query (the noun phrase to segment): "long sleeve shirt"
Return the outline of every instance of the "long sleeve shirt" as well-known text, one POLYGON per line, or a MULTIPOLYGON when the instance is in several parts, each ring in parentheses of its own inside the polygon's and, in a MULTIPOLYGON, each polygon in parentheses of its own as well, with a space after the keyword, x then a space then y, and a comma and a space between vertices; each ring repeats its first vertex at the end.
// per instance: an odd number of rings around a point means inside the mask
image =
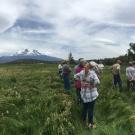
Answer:
POLYGON ((96 74, 93 70, 88 70, 90 71, 86 74, 85 75, 85 70, 82 70, 81 72, 74 75, 75 80, 76 79, 79 79, 81 82, 81 93, 80 91, 81 97, 84 103, 91 102, 95 100, 98 96, 99 95, 97 91, 97 87, 96 87, 99 83, 100 85, 100 80, 98 78, 96 74))
POLYGON ((127 68, 126 69, 126 75, 128 80, 135 80, 135 68, 131 66, 127 68))
MULTIPOLYGON (((80 78, 79 80, 75 80, 75 88, 80 89, 81 89, 81 83, 80 78)), ((80 73, 84 68, 80 66, 76 66, 75 70, 75 74, 80 73)))
POLYGON ((120 74, 120 67, 121 69, 120 64, 114 64, 112 67, 112 73, 115 75, 120 74))

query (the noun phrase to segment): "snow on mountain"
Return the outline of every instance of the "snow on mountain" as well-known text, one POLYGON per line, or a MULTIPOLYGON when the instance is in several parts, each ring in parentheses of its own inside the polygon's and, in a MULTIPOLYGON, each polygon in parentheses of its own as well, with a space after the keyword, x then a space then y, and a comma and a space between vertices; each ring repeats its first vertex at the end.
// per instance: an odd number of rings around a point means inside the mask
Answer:
POLYGON ((7 63, 16 61, 25 60, 30 60, 28 61, 32 60, 31 61, 35 60, 37 61, 52 62, 60 61, 63 59, 52 56, 45 55, 41 53, 37 50, 33 50, 31 51, 27 49, 23 50, 25 51, 20 51, 15 54, 11 56, 4 56, 0 57, 0 63, 7 63))
POLYGON ((15 52, 17 53, 13 56, 33 56, 44 55, 42 54, 39 52, 37 51, 39 50, 33 50, 31 51, 27 49, 23 50, 25 51, 21 51, 15 52))

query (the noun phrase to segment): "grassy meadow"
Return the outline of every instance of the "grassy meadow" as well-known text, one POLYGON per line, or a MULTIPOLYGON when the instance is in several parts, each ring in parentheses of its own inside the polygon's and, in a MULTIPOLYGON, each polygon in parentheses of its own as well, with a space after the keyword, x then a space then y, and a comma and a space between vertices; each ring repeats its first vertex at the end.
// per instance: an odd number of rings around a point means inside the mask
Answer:
POLYGON ((135 92, 127 92, 126 87, 125 68, 123 68, 122 74, 123 86, 123 90, 119 92, 119 89, 114 89, 112 85, 112 76, 109 67, 106 67, 101 77, 101 84, 99 87, 99 93, 100 95, 97 101, 95 111, 95 118, 94 118, 97 128, 92 130, 82 126, 81 119, 81 106, 76 103, 76 96, 74 86, 70 93, 65 93, 63 89, 63 81, 59 77, 57 71, 57 65, 53 64, 11 64, 9 65, 0 65, 0 135, 135 135, 135 92))

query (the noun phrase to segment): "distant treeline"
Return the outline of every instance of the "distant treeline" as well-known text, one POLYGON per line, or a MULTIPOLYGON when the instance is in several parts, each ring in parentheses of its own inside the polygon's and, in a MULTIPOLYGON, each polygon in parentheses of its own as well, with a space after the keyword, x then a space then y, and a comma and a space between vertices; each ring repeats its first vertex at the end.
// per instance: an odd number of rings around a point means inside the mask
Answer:
MULTIPOLYGON (((135 61, 135 43, 130 43, 129 45, 129 49, 127 50, 127 54, 119 56, 119 57, 108 58, 100 59, 92 59, 87 61, 95 61, 97 63, 101 63, 105 65, 113 65, 118 59, 122 61, 123 64, 126 64, 130 61, 135 61)), ((69 54, 69 59, 68 59, 70 64, 77 64, 78 62, 76 59, 75 61, 72 55, 72 53, 69 54)))
POLYGON ((105 65, 113 65, 118 59, 122 61, 122 63, 127 64, 129 60, 128 57, 128 55, 123 55, 125 56, 122 56, 111 58, 98 59, 94 59, 91 61, 95 61, 97 63, 101 63, 105 65))
POLYGON ((51 64, 58 64, 60 62, 56 61, 44 61, 32 59, 20 59, 22 60, 17 60, 12 62, 6 63, 9 64, 37 64, 35 63, 42 64, 46 63, 51 64))
POLYGON ((130 61, 135 61, 135 43, 130 43, 129 46, 130 47, 127 51, 127 54, 126 54, 122 56, 111 58, 97 59, 99 60, 96 59, 92 61, 94 61, 98 63, 102 62, 103 64, 107 65, 111 65, 115 63, 118 59, 122 61, 123 64, 126 64, 130 61))

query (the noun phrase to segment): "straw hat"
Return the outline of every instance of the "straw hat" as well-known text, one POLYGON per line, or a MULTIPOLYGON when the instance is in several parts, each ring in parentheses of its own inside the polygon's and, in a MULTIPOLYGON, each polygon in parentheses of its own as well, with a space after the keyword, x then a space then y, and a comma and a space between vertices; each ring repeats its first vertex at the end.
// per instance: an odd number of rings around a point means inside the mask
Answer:
POLYGON ((87 61, 84 67, 86 68, 90 66, 90 65, 87 61))
POLYGON ((121 64, 123 62, 121 60, 117 60, 117 63, 121 64))
POLYGON ((88 63, 93 67, 97 66, 98 64, 96 62, 92 61, 88 63))

